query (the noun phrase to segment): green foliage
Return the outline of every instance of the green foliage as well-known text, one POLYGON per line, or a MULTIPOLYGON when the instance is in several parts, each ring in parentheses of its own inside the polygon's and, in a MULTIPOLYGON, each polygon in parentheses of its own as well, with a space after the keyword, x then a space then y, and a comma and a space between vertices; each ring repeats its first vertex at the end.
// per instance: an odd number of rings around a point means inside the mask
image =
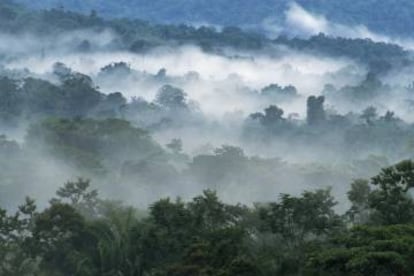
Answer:
POLYGON ((140 160, 145 159, 154 155, 163 155, 162 149, 150 138, 147 132, 141 129, 135 128, 128 122, 123 120, 117 119, 95 120, 91 119, 48 119, 38 124, 32 125, 28 132, 26 139, 28 143, 40 143, 48 152, 71 162, 76 166, 80 168, 94 170, 98 172, 104 170, 108 166, 120 167, 124 162, 132 160, 140 160))
POLYGON ((186 100, 187 95, 180 89, 172 86, 170 85, 165 85, 157 93, 155 102, 169 109, 175 110, 188 108, 187 107, 186 100))
POLYGON ((309 259, 309 266, 315 270, 316 275, 320 275, 320 273, 334 273, 338 275, 408 275, 412 273, 414 268, 411 261, 411 257, 414 252, 414 238, 413 240, 414 229, 412 225, 398 225, 394 226, 377 227, 363 226, 359 226, 352 229, 344 235, 337 237, 331 247, 326 248, 319 252, 309 259))
POLYGON ((88 229, 84 219, 74 208, 69 205, 56 203, 41 213, 35 218, 33 230, 33 240, 31 243, 32 252, 42 258, 41 268, 51 274, 72 274, 93 275, 94 268, 90 258, 95 247, 93 237, 88 229))
POLYGON ((59 197, 56 199, 52 199, 53 204, 62 203, 70 204, 74 208, 80 213, 87 218, 90 218, 98 215, 101 202, 98 198, 98 194, 97 190, 90 190, 90 180, 80 178, 74 182, 69 182, 65 183, 63 187, 59 188, 55 194, 59 197))
MULTIPOLYGON (((267 256, 260 252, 258 260, 262 265, 262 269, 270 269, 283 275, 296 274, 301 274, 306 258, 307 252, 313 248, 314 244, 324 240, 331 235, 340 231, 343 229, 343 223, 340 217, 334 212, 333 208, 336 204, 329 190, 319 190, 314 192, 304 192, 301 197, 292 197, 288 195, 281 195, 280 202, 275 203, 271 203, 267 206, 261 207, 258 210, 261 223, 259 228, 263 242, 269 241, 276 242, 277 246, 274 250, 279 252, 267 256)), ((265 252, 271 248, 271 245, 258 247, 265 252)))
MULTIPOLYGON (((336 202, 328 190, 306 191, 297 196, 284 194, 275 202, 260 204, 255 208, 222 202, 215 192, 208 190, 188 201, 163 199, 153 203, 145 214, 132 207, 101 199, 88 180, 81 178, 65 183, 45 209, 38 210, 30 198, 13 214, 0 208, 0 275, 220 275, 412 275, 414 271, 411 261, 414 251, 413 232, 414 203, 410 194, 414 184, 414 166, 412 161, 404 161, 382 171, 372 180, 354 180, 348 195, 352 207, 343 217, 335 212, 336 202)), ((285 179, 292 168, 279 160, 247 156, 241 148, 226 145, 191 159, 183 153, 182 141, 176 138, 166 145, 167 152, 152 139, 148 132, 121 118, 137 117, 139 122, 155 117, 146 126, 152 130, 159 130, 197 119, 197 115, 183 89, 169 85, 162 86, 152 103, 139 98, 128 102, 120 92, 104 95, 95 86, 91 77, 75 72, 60 62, 53 66, 54 83, 31 77, 19 78, 0 77, 0 127, 13 127, 23 120, 31 125, 22 145, 0 135, 0 174, 2 201, 12 189, 21 196, 24 185, 17 185, 22 170, 34 170, 39 152, 52 156, 53 160, 69 163, 71 169, 82 174, 105 178, 113 190, 126 187, 123 182, 170 185, 177 183, 185 185, 193 181, 204 187, 231 187, 236 194, 242 191, 242 185, 273 183, 277 177, 295 183, 295 179, 285 179)), ((4 1, 0 5, 0 31, 10 33, 26 32, 41 37, 79 29, 112 30, 118 38, 110 49, 143 53, 157 46, 176 46, 194 44, 216 53, 228 47, 246 50, 268 49, 280 45, 313 53, 322 52, 334 57, 346 57, 368 66, 370 71, 360 84, 339 89, 327 85, 326 97, 342 97, 354 103, 366 103, 373 98, 387 95, 389 88, 378 77, 394 67, 400 68, 411 63, 409 53, 397 46, 367 40, 334 38, 320 35, 306 39, 280 37, 274 40, 233 27, 225 27, 219 31, 212 27, 158 25, 138 20, 100 18, 95 11, 86 16, 60 9, 44 11, 29 11, 4 1)), ((281 137, 289 142, 299 141, 311 147, 316 144, 329 151, 331 145, 349 149, 344 155, 352 156, 356 152, 373 146, 399 155, 414 132, 413 126, 400 120, 390 111, 381 116, 374 107, 368 107, 360 114, 338 115, 324 109, 325 96, 310 96, 308 100, 307 124, 291 118, 278 105, 270 105, 262 112, 252 114, 246 124, 254 139, 271 139, 281 137), (332 129, 340 129, 337 136, 331 135, 332 129)), ((255 94, 263 100, 286 101, 297 97, 296 87, 271 84, 255 94)), ((135 71, 127 64, 120 62, 103 67, 100 76, 114 76, 114 81, 135 71)), ((150 80, 166 83, 173 79, 162 68, 156 75, 147 74, 150 80)), ((377 159, 354 165, 367 175, 366 167, 387 163, 377 159)), ((76 47, 76 52, 87 52, 94 46, 86 39, 76 47)), ((306 173, 308 182, 313 182, 312 176, 323 171, 319 168, 306 173)), ((300 150, 291 145, 286 151, 300 150)), ((26 181, 38 181, 28 176, 26 181)), ((152 190, 160 187, 148 185, 152 190)))
MULTIPOLYGON (((279 201, 258 205, 254 208, 221 202, 216 193, 209 190, 187 202, 181 200, 161 199, 150 206, 148 213, 143 216, 139 210, 122 204, 101 199, 88 180, 81 179, 67 183, 57 191, 56 196, 45 210, 38 211, 33 200, 27 199, 15 214, 11 215, 0 209, 0 273, 10 275, 108 275, 220 275, 224 276, 239 275, 411 275, 414 271, 411 259, 414 253, 414 229, 411 223, 390 225, 394 210, 410 209, 406 201, 394 201, 395 196, 404 197, 413 182, 411 161, 404 161, 391 167, 383 169, 380 174, 372 179, 373 188, 367 180, 357 180, 352 183, 348 196, 352 205, 346 216, 340 216, 333 211, 336 203, 329 190, 304 191, 300 196, 281 195, 279 201), (375 206, 376 194, 384 195, 381 204, 389 204, 389 211, 375 206), (347 219, 351 219, 352 225, 346 228, 347 219)), ((216 151, 217 155, 230 154, 242 157, 241 152, 234 148, 224 147, 216 151)))
POLYGON ((408 160, 399 163, 391 167, 383 169, 380 174, 372 179, 372 184, 379 187, 379 189, 372 192, 370 196, 370 207, 375 210, 372 218, 382 224, 394 224, 409 223, 413 222, 414 216, 414 204, 413 200, 408 192, 410 188, 414 188, 414 165, 412 161, 408 160))
POLYGON ((137 222, 138 218, 135 209, 128 207, 128 208, 118 204, 114 205, 108 202, 102 202, 100 207, 104 209, 99 219, 92 223, 90 227, 93 234, 97 239, 97 250, 95 258, 96 265, 99 272, 98 275, 142 275, 143 266, 142 265, 142 246, 140 242, 141 233, 140 232, 141 225, 137 222))
POLYGON ((144 240, 144 245, 146 249, 145 262, 147 266, 164 268, 167 275, 191 275, 191 273, 198 273, 208 275, 217 275, 223 273, 231 263, 239 257, 243 257, 243 242, 247 233, 241 226, 245 209, 240 206, 231 206, 220 202, 216 194, 210 191, 205 191, 203 195, 195 198, 188 205, 179 200, 174 203, 167 199, 157 202, 152 206, 149 219, 152 223, 144 240))
POLYGON ((369 199, 371 192, 371 188, 369 185, 369 180, 359 179, 351 183, 351 190, 347 193, 349 201, 353 204, 349 210, 348 210, 347 214, 352 222, 356 224, 363 224, 369 222, 369 218, 370 214, 369 209, 369 199))
POLYGON ((319 190, 315 192, 304 192, 301 197, 292 197, 289 195, 281 195, 280 203, 272 203, 267 207, 260 209, 261 216, 270 231, 281 234, 287 241, 300 242, 304 240, 309 236, 316 236, 325 235, 341 226, 340 218, 334 212, 333 207, 337 204, 334 199, 330 194, 330 190, 319 190))
POLYGON ((116 93, 105 95, 96 90, 89 77, 81 74, 71 72, 68 68, 65 76, 59 75, 62 82, 60 85, 53 84, 47 81, 35 78, 13 79, 6 77, 0 78, 0 122, 4 125, 13 125, 17 124, 18 120, 25 120, 34 121, 51 116, 55 116, 69 118, 89 116, 103 117, 103 118, 119 116, 120 110, 125 103, 123 96, 116 93))
POLYGON ((413 187, 414 182, 414 166, 412 160, 405 160, 393 166, 382 169, 380 173, 369 181, 363 179, 354 181, 351 186, 351 190, 348 193, 348 197, 352 204, 351 208, 347 213, 353 224, 361 225, 362 224, 388 225, 412 223, 414 218, 414 202, 409 190, 413 187))
POLYGON ((39 266, 40 260, 37 256, 33 256, 30 252, 28 245, 28 241, 32 238, 33 220, 36 215, 36 207, 33 200, 27 197, 25 204, 20 206, 18 212, 11 216, 7 214, 6 210, 0 209, 0 275, 10 275, 14 276, 23 275, 30 275, 39 271, 39 266))

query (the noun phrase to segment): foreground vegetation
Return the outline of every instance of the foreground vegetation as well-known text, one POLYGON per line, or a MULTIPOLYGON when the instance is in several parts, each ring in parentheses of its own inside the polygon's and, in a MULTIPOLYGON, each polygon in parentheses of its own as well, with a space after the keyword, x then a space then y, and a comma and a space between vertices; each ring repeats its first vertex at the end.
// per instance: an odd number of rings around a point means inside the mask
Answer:
POLYGON ((74 182, 69 182, 59 189, 47 208, 39 211, 34 201, 28 198, 15 214, 0 210, 0 275, 7 275, 409 275, 414 273, 411 257, 414 252, 414 202, 409 193, 413 186, 414 162, 404 161, 391 167, 386 168, 370 180, 357 180, 352 183, 348 196, 352 206, 345 214, 340 215, 335 212, 336 203, 329 190, 304 191, 300 196, 282 195, 273 202, 259 203, 252 207, 226 204, 220 201, 215 192, 208 190, 188 202, 166 198, 153 203, 148 210, 142 211, 118 202, 100 199, 97 190, 91 190, 89 180, 79 179, 74 182))

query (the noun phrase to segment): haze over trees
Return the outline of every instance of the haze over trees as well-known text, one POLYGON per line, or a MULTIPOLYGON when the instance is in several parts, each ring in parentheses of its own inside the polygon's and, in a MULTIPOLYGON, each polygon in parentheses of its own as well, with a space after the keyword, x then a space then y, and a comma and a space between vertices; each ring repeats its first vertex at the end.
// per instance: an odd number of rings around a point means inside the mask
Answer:
MULTIPOLYGON (((394 44, 366 38, 338 37, 323 33, 307 36, 296 36, 294 31, 271 37, 256 25, 258 18, 265 18, 273 4, 285 11, 290 8, 287 2, 258 1, 252 9, 252 3, 182 1, 171 9, 170 4, 158 1, 66 1, 63 8, 55 1, 7 1, 0 4, 0 76, 0 275, 143 275, 381 275, 414 275, 414 200, 411 193, 414 183, 414 117, 413 52, 406 36, 394 44), (204 19, 224 26, 202 25, 193 18, 204 19)), ((380 14, 391 7, 383 1, 358 1, 350 5, 348 1, 297 1, 311 12, 331 12, 323 21, 327 30, 353 28, 355 21, 373 28, 377 21, 366 8, 376 2, 380 14), (344 10, 359 10, 351 16, 344 10)), ((381 20, 385 34, 407 34, 410 3, 398 0, 407 11, 400 16, 401 22, 381 20)))

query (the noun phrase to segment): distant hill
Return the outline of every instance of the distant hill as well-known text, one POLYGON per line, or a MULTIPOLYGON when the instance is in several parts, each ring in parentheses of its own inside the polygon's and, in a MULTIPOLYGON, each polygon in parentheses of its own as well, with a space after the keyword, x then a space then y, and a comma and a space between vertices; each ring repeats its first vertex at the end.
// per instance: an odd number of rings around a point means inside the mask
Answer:
MULTIPOLYGON (((172 1, 162 0, 44 0, 40 1, 26 0, 13 0, 35 8, 62 8, 88 13, 92 10, 96 10, 101 15, 107 17, 119 17, 138 18, 161 23, 205 23, 221 25, 248 26, 259 26, 265 18, 274 17, 276 21, 283 20, 285 10, 290 0, 195 0, 176 0, 172 1)), ((295 1, 308 10, 325 16, 330 20, 340 23, 356 25, 362 24, 375 31, 381 33, 397 35, 411 35, 414 28, 414 1, 409 0, 302 0, 295 1)))
MULTIPOLYGON (((18 5, 10 4, 10 0, 3 0, 0 4, 0 33, 12 34, 21 33, 43 36, 58 35, 68 31, 81 30, 91 30, 100 31, 109 29, 118 35, 116 40, 112 41, 109 47, 113 49, 126 50, 138 53, 143 53, 159 46, 196 45, 208 52, 222 53, 223 48, 228 47, 241 50, 269 50, 275 45, 282 45, 305 52, 327 55, 333 57, 344 57, 352 59, 367 65, 371 72, 378 73, 386 72, 393 68, 409 65, 413 63, 410 52, 398 45, 373 41, 368 39, 354 39, 321 34, 305 38, 290 37, 282 35, 275 40, 257 33, 244 30, 237 27, 225 27, 220 30, 204 26, 198 27, 173 24, 160 24, 141 20, 119 19, 109 19, 98 16, 94 13, 83 14, 59 8, 53 8, 49 10, 34 10, 18 5)), ((91 44, 87 39, 73 46, 78 50, 87 51, 91 49, 91 44)))

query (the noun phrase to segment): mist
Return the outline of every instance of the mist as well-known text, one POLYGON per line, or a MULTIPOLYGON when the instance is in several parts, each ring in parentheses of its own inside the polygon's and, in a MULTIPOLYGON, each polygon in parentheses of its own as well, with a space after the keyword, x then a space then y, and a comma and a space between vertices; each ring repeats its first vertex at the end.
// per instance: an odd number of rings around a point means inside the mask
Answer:
MULTIPOLYGON (((0 215, 0 275, 169 275, 173 276, 194 275, 413 275, 412 256, 414 226, 414 77, 413 41, 400 24, 414 24, 395 2, 396 12, 378 1, 287 1, 176 1, 175 5, 165 1, 111 0, 99 1, 99 9, 82 14, 69 10, 79 8, 79 0, 53 1, 35 4, 39 9, 34 10, 10 0, 0 1, 0 215), (146 9, 153 10, 146 21, 130 17, 116 18, 116 14, 130 15, 146 9), (158 22, 187 22, 189 17, 195 20, 182 25, 162 24, 158 22), (374 2, 384 10, 364 10, 374 2), (267 17, 272 7, 277 8, 273 16, 267 17), (398 14, 405 22, 394 21, 398 14), (240 22, 228 26, 224 22, 240 22), (360 9, 355 15, 347 12, 360 9), (108 17, 97 14, 103 10, 108 17)), ((414 4, 404 2, 405 10, 413 10, 414 4)))
MULTIPOLYGON (((102 162, 103 174, 84 169, 63 155, 54 153, 47 145, 33 151, 27 131, 30 127, 47 116, 21 116, 14 127, 0 127, 8 139, 17 141, 23 153, 29 150, 28 161, 32 167, 26 177, 35 179, 21 189, 44 203, 63 182, 81 177, 90 178, 93 184, 106 196, 144 207, 161 197, 181 197, 189 199, 208 188, 214 189, 226 202, 251 204, 269 200, 279 193, 300 194, 303 190, 321 187, 333 187, 333 192, 346 207, 345 193, 351 180, 375 174, 381 167, 410 156, 411 152, 404 152, 411 140, 404 135, 404 145, 392 154, 381 144, 370 146, 366 140, 351 150, 347 148, 353 129, 366 123, 360 114, 368 107, 375 106, 378 120, 388 111, 393 111, 396 118, 411 124, 414 119, 410 102, 414 99, 409 89, 412 67, 396 68, 378 77, 381 86, 371 88, 379 94, 356 102, 349 98, 348 90, 369 89, 364 86, 370 73, 369 64, 346 56, 332 56, 322 52, 296 49, 280 44, 269 44, 258 50, 240 49, 233 47, 220 47, 211 52, 191 43, 171 43, 136 52, 124 48, 121 35, 108 28, 97 30, 92 28, 68 31, 52 38, 46 34, 40 37, 30 33, 0 34, 5 46, 0 47, 2 75, 19 81, 17 86, 25 91, 31 77, 51 84, 55 89, 64 89, 66 81, 73 79, 85 80, 88 88, 94 93, 101 93, 103 99, 120 92, 125 101, 111 116, 99 114, 109 104, 104 102, 81 115, 99 120, 113 117, 131 122, 131 127, 146 130, 162 153, 156 162, 146 155, 111 152, 102 162), (198 163, 202 158, 216 160, 236 158, 238 166, 220 172, 216 179, 204 175, 204 170, 219 170, 210 164, 198 163), (309 100, 311 96, 323 96, 324 122, 314 126, 309 121, 309 100), (159 97, 164 87, 182 97, 178 106, 166 106, 159 97), (274 104, 283 112, 270 126, 266 122, 266 109, 274 104), (143 177, 133 171, 144 165, 145 158, 149 158, 150 174, 143 177), (237 147, 242 151, 232 157, 233 151, 217 153, 224 145, 237 147), (176 138, 182 143, 179 152, 169 149, 168 144, 176 138), (346 121, 346 127, 332 126, 334 118, 346 121), (157 169, 166 174, 159 180, 157 169), (116 154, 118 162, 111 162, 116 154)), ((390 42, 389 38, 373 33, 363 26, 347 26, 330 22, 323 16, 310 13, 295 2, 285 11, 286 20, 283 32, 291 36, 308 37, 321 33, 349 38, 367 38, 373 41, 390 42)))

